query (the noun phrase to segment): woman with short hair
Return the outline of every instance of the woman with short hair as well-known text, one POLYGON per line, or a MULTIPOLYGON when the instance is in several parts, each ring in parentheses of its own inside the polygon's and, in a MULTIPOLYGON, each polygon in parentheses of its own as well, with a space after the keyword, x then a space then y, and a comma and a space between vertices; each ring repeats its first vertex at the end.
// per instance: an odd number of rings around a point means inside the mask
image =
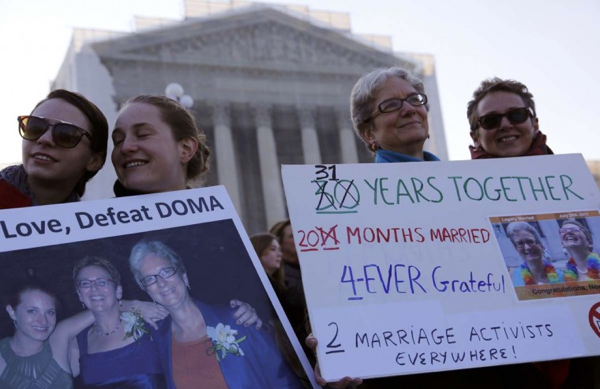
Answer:
POLYGON ((396 67, 377 69, 362 76, 355 85, 352 91, 350 99, 352 121, 358 136, 375 156, 375 163, 398 162, 440 161, 436 156, 424 150, 424 143, 429 137, 428 110, 428 101, 422 82, 406 70, 396 67))
POLYGON ((218 388, 303 388, 298 378, 280 353, 274 338, 268 332, 253 329, 237 323, 230 313, 230 308, 204 304, 189 295, 191 287, 184 262, 179 255, 168 246, 158 241, 140 241, 133 247, 129 260, 131 270, 139 286, 157 303, 166 308, 171 315, 158 323, 158 330, 153 332, 153 339, 158 347, 169 388, 185 389, 218 388))
POLYGON ((589 229, 575 219, 567 219, 562 224, 559 231, 563 247, 570 257, 564 270, 565 276, 565 281, 570 282, 595 280, 600 278, 600 257, 597 253, 593 252, 593 239, 589 229))
POLYGON ((548 255, 538 232, 533 226, 526 222, 513 222, 507 225, 506 231, 507 235, 513 244, 523 261, 521 265, 513 270, 513 286, 535 285, 551 283, 559 283, 564 281, 563 276, 563 272, 555 268, 548 255))

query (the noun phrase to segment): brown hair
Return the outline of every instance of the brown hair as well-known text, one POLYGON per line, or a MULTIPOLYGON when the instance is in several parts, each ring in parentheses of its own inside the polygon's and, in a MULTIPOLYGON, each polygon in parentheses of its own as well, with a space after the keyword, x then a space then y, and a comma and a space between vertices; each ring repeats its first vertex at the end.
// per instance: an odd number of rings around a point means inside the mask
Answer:
POLYGON ((187 109, 177 102, 165 96, 157 95, 139 95, 128 100, 125 104, 122 109, 129 104, 134 103, 143 103, 151 105, 159 109, 161 118, 171 129, 174 139, 178 142, 187 138, 192 138, 197 140, 198 144, 198 148, 195 154, 188 163, 186 169, 186 177, 188 181, 194 179, 209 171, 209 158, 211 154, 211 150, 206 143, 206 136, 203 130, 197 124, 195 118, 187 109))
MULTIPOLYGON (((91 129, 90 148, 92 152, 100 154, 102 159, 102 167, 105 162, 107 154, 108 132, 108 124, 106 118, 97 106, 81 94, 62 89, 58 89, 49 93, 47 97, 39 102, 34 108, 32 112, 45 102, 52 99, 61 99, 72 105, 81 111, 89 121, 91 125, 91 129)), ((91 171, 85 170, 82 177, 77 182, 74 191, 81 197, 85 192, 86 183, 97 174, 100 169, 96 171, 91 171)))
MULTIPOLYGON (((269 249, 273 241, 278 241, 277 237, 270 233, 263 233, 254 235, 250 239, 251 243, 257 255, 260 259, 264 252, 269 249)), ((282 261, 280 268, 275 271, 272 276, 270 274, 269 276, 276 291, 279 292, 284 292, 287 290, 284 279, 285 275, 282 261)))

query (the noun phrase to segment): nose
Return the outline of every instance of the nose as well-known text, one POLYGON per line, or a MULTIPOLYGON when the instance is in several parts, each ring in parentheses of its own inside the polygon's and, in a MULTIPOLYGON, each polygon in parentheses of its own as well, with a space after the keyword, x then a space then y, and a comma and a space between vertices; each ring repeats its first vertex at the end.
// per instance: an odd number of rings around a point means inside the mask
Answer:
POLYGON ((156 277, 157 281, 156 283, 158 287, 161 287, 165 285, 166 284, 166 280, 163 278, 159 276, 156 277))
POLYGON ((50 145, 54 145, 54 143, 52 133, 54 126, 55 125, 51 124, 49 126, 39 139, 38 137, 37 143, 50 145))
POLYGON ((505 115, 501 117, 500 126, 499 124, 499 129, 508 128, 513 126, 513 125, 509 120, 506 115, 505 115))
POLYGON ((137 143, 134 139, 130 137, 126 137, 122 142, 121 147, 121 151, 124 153, 131 153, 136 151, 138 147, 137 143))
POLYGON ((403 116, 409 116, 413 115, 416 111, 416 108, 412 105, 406 101, 404 101, 400 109, 400 114, 403 116))

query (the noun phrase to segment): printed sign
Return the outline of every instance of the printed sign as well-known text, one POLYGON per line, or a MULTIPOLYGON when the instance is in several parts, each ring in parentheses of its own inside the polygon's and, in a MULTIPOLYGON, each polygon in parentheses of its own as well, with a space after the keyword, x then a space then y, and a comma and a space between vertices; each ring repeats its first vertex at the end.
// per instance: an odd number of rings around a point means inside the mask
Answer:
MULTIPOLYGON (((110 261, 120 273, 124 299, 151 301, 148 294, 168 308, 171 301, 187 293, 193 298, 206 324, 209 341, 203 343, 208 355, 219 364, 223 378, 229 387, 280 387, 293 388, 316 387, 311 368, 285 316, 266 274, 253 249, 224 187, 207 188, 134 197, 6 210, 0 212, 0 291, 4 294, 17 284, 33 276, 50 285, 63 300, 62 319, 83 310, 82 303, 101 304, 108 299, 103 290, 118 281, 92 278, 87 287, 94 294, 89 301, 77 294, 73 274, 74 264, 86 257, 100 257, 110 261), (149 270, 152 285, 146 287, 147 294, 136 282, 129 268, 129 260, 133 247, 142 247, 142 243, 161 249, 157 266, 149 270), (261 329, 237 323, 229 302, 234 299, 249 304, 263 322, 261 329), (167 252, 174 252, 183 264, 176 265, 167 252)), ((154 343, 160 351, 162 367, 169 383, 175 368, 171 365, 170 324, 162 327, 159 321, 159 330, 145 341, 154 343)), ((0 319, 0 337, 11 336, 14 330, 13 323, 5 312, 0 319)), ((103 371, 107 378, 118 380, 123 377, 111 377, 117 372, 103 371)), ((144 261, 158 261, 150 256, 140 261, 143 270, 144 261)), ((143 365, 138 356, 135 363, 143 365)))
POLYGON ((599 192, 580 154, 492 160, 424 163, 300 166, 283 166, 284 185, 296 244, 299 255, 312 329, 319 341, 318 356, 324 378, 333 382, 347 375, 365 378, 574 357, 600 354, 600 341, 587 322, 590 304, 600 300, 600 282, 596 265, 600 247, 599 192))

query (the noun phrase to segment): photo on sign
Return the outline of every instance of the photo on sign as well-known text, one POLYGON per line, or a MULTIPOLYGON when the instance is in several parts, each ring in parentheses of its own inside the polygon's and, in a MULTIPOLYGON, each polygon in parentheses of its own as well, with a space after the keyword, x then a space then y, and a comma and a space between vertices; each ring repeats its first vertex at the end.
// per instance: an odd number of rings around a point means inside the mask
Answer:
POLYGON ((515 215, 490 218, 495 236, 514 287, 520 300, 541 299, 579 295, 600 294, 600 215, 596 210, 564 213, 532 215, 515 215))
MULTIPOLYGON (((59 298, 58 320, 67 318, 89 307, 94 314, 109 303, 119 304, 116 290, 122 289, 123 300, 156 301, 169 309, 187 293, 193 298, 207 325, 207 337, 202 344, 212 364, 216 360, 224 379, 229 387, 239 387, 243 383, 255 387, 274 387, 297 388, 311 387, 297 355, 302 352, 293 347, 272 304, 234 222, 230 219, 180 227, 0 253, 0 291, 4 297, 21 282, 34 278, 49 286, 59 298), (233 299, 249 304, 264 324, 261 329, 237 324, 233 316, 236 309, 229 305, 233 299), (121 280, 101 266, 88 266, 81 268, 74 278, 74 265, 86 257, 101 258, 110 262, 119 273, 121 280), (137 270, 138 281, 150 282, 143 291, 130 270, 130 259, 137 270)), ((156 346, 148 349, 153 358, 175 357, 175 352, 171 353, 171 325, 160 325, 171 322, 169 316, 159 324, 159 331, 149 331, 153 337, 141 337, 141 341, 152 342, 156 346)), ((0 320, 0 338, 12 336, 18 323, 3 310, 0 320)), ((108 365, 103 363, 92 367, 102 370, 98 374, 111 374, 108 365)), ((90 332, 97 328, 92 325, 85 330, 88 335, 77 339, 86 343, 90 332)), ((86 351, 79 345, 80 354, 86 351)), ((138 339, 133 345, 140 345, 138 339)))

